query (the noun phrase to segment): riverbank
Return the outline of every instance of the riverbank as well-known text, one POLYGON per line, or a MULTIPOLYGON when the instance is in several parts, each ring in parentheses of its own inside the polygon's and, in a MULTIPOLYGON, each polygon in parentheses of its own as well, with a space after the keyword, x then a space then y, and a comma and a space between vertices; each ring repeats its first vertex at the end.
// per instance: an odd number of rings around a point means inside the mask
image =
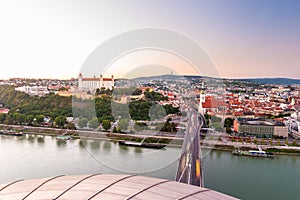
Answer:
MULTIPOLYGON (((145 142, 156 144, 157 143, 167 144, 168 146, 181 147, 183 140, 183 135, 174 134, 174 135, 169 134, 168 136, 145 134, 127 134, 106 132, 85 130, 73 130, 41 127, 14 125, 0 124, 0 129, 13 129, 17 131, 21 131, 26 134, 43 135, 57 136, 60 135, 70 135, 76 139, 88 139, 103 140, 120 141, 129 140, 138 142, 146 138, 145 142)), ((203 148, 220 150, 227 151, 232 151, 238 147, 242 150, 258 149, 256 144, 236 142, 226 141, 227 142, 206 139, 201 141, 201 145, 203 148)), ((259 145, 265 151, 274 153, 280 155, 295 155, 300 156, 300 147, 287 146, 259 145)))

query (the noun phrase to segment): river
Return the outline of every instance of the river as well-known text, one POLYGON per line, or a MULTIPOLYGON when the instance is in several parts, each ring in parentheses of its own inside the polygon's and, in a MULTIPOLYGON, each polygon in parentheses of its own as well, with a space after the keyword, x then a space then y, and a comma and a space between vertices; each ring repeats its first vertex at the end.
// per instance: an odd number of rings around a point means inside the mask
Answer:
MULTIPOLYGON (((181 152, 181 148, 169 147, 159 150, 145 149, 120 146, 116 142, 93 140, 78 140, 60 141, 50 136, 27 135, 22 137, 10 136, 0 136, 0 183, 4 183, 20 179, 26 179, 39 178, 64 174, 64 175, 79 174, 104 173, 137 173, 142 175, 170 179, 174 179, 177 166, 177 160, 181 152)), ((269 159, 246 157, 233 156, 230 152, 213 150, 205 154, 203 168, 204 166, 205 187, 213 189, 243 199, 270 199, 274 200, 279 199, 299 199, 300 163, 300 158, 295 156, 277 156, 273 159, 269 159)))

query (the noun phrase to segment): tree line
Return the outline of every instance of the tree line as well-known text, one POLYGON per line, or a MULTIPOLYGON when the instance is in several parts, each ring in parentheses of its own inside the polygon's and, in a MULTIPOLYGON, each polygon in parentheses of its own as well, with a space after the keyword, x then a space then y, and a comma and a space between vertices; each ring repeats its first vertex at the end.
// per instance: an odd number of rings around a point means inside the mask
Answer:
MULTIPOLYGON (((0 85, 0 103, 5 107, 10 109, 9 114, 0 114, 0 123, 41 126, 45 125, 45 119, 50 120, 48 125, 63 128, 75 128, 74 124, 67 122, 66 118, 74 116, 80 120, 77 123, 79 127, 84 127, 97 128, 101 123, 103 128, 108 129, 110 128, 110 122, 116 121, 120 115, 121 119, 146 120, 162 117, 169 114, 179 114, 179 108, 175 108, 171 105, 160 106, 156 104, 156 101, 167 99, 158 93, 146 91, 144 94, 146 98, 141 100, 129 102, 129 104, 123 104, 112 101, 112 91, 110 90, 99 89, 97 94, 104 94, 93 99, 79 99, 75 97, 69 97, 61 96, 51 93, 42 97, 36 96, 31 96, 25 93, 15 90, 14 86, 4 85, 0 85), (112 113, 112 108, 114 109, 112 113)), ((137 95, 143 94, 141 90, 131 88, 125 91, 119 90, 113 91, 117 94, 132 92, 137 95)))
POLYGON ((43 97, 31 96, 25 93, 19 91, 15 91, 15 89, 13 86, 5 85, 0 85, 0 103, 5 107, 10 109, 9 114, 0 114, 0 123, 10 124, 31 125, 44 125, 45 118, 49 118, 50 125, 58 127, 62 127, 66 125, 70 128, 74 128, 74 125, 70 124, 66 124, 66 118, 72 116, 72 97, 65 97, 57 95, 51 93, 43 97))

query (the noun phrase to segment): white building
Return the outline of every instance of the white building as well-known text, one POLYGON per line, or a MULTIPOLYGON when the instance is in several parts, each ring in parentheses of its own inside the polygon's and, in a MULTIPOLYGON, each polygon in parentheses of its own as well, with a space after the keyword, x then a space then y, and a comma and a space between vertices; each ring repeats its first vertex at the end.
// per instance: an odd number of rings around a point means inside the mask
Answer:
POLYGON ((297 110, 297 112, 295 112, 291 114, 291 118, 296 120, 296 121, 300 122, 300 114, 297 110))
POLYGON ((23 87, 18 87, 14 89, 17 91, 19 91, 24 92, 30 95, 43 96, 50 93, 47 87, 45 86, 21 86, 23 87))
POLYGON ((94 91, 98 88, 112 89, 114 86, 114 78, 112 74, 111 78, 103 78, 102 74, 101 76, 97 78, 95 75, 93 78, 89 78, 83 77, 84 76, 80 73, 78 77, 78 88, 81 90, 90 91, 94 91))

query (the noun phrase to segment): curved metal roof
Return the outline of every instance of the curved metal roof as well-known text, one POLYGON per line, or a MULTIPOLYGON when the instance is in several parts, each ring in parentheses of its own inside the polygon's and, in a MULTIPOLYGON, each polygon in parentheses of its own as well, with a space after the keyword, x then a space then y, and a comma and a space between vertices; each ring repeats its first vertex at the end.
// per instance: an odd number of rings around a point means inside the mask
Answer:
POLYGON ((0 185, 0 199, 11 200, 21 199, 22 200, 47 200, 51 199, 72 200, 106 199, 113 200, 125 199, 127 200, 132 199, 141 200, 178 199, 193 200, 197 199, 210 200, 232 200, 237 199, 227 195, 208 189, 185 184, 173 181, 155 178, 131 175, 92 174, 94 175, 64 176, 58 176, 49 178, 30 180, 25 181, 21 180, 6 184, 0 185))

